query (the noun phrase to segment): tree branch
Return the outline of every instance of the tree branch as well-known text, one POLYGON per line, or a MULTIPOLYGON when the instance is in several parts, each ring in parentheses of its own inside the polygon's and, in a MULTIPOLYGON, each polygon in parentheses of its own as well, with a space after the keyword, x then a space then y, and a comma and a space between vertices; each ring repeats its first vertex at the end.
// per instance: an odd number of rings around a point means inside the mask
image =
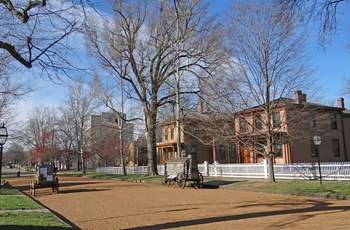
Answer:
POLYGON ((29 68, 33 67, 31 62, 24 59, 16 50, 14 46, 8 43, 0 41, 0 48, 4 49, 8 52, 18 61, 26 67, 29 68))
POLYGON ((39 1, 29 1, 27 5, 23 8, 22 12, 21 12, 13 5, 12 1, 8 0, 0 0, 0 4, 2 4, 17 18, 23 23, 27 23, 30 17, 28 14, 29 11, 33 8, 37 6, 45 6, 46 4, 46 0, 39 1))

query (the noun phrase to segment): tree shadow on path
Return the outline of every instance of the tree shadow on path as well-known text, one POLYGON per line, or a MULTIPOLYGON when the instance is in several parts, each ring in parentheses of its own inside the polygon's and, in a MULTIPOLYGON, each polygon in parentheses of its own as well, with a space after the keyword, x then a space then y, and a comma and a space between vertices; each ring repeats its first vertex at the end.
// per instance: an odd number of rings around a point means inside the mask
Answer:
MULTIPOLYGON (((308 213, 308 219, 316 215, 319 215, 319 211, 332 211, 341 212, 350 210, 350 206, 328 206, 332 203, 312 200, 308 200, 314 204, 310 207, 306 208, 291 209, 271 211, 251 213, 248 213, 233 215, 218 217, 204 218, 193 220, 187 220, 168 223, 136 227, 127 229, 131 230, 135 230, 142 229, 142 230, 149 229, 167 229, 198 225, 208 224, 229 221, 240 220, 273 216, 295 214, 308 213), (310 214, 310 212, 315 212, 315 214, 310 214)), ((253 204, 251 205, 245 205, 240 207, 260 206, 262 204, 253 204)), ((277 206, 282 204, 278 203, 274 203, 272 204, 268 204, 272 206, 275 205, 277 206)))

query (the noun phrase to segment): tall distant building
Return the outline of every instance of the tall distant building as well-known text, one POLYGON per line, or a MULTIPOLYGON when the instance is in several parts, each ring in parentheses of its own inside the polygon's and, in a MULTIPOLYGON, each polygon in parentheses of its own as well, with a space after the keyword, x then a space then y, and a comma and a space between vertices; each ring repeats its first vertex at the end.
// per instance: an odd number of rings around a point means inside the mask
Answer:
POLYGON ((120 155, 121 147, 120 136, 122 136, 122 140, 123 146, 122 148, 124 155, 126 165, 133 165, 133 143, 134 125, 127 121, 127 116, 124 114, 113 112, 102 112, 96 115, 91 115, 88 117, 87 126, 88 133, 86 141, 87 150, 95 157, 96 163, 102 166, 121 166, 121 153, 120 155), (121 123, 123 128, 120 131, 121 123))

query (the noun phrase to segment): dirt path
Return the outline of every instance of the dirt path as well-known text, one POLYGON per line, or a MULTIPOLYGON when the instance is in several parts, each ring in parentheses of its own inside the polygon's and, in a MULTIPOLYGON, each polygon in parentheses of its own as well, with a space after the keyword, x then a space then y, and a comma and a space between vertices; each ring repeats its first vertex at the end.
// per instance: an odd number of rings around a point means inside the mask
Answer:
MULTIPOLYGON (((348 229, 350 222, 350 201, 291 196, 287 195, 219 189, 198 189, 190 188, 180 189, 174 186, 164 187, 159 184, 124 182, 111 180, 67 177, 60 177, 60 194, 53 194, 50 189, 38 189, 35 199, 53 212, 62 216, 79 228, 84 229, 217 229, 294 229, 348 229)), ((11 185, 29 194, 28 185, 31 177, 7 178, 11 185)))

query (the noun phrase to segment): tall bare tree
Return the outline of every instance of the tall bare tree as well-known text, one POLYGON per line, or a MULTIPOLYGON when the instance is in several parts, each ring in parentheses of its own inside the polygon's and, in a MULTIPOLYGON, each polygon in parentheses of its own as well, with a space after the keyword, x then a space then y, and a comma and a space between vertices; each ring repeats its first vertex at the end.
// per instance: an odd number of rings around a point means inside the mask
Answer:
MULTIPOLYGON (((65 103, 64 107, 69 110, 71 114, 70 116, 72 120, 73 128, 75 133, 76 149, 80 153, 80 157, 82 165, 82 169, 83 173, 86 173, 85 161, 86 139, 88 135, 87 119, 89 115, 93 114, 95 110, 99 108, 101 104, 97 97, 97 93, 94 84, 87 84, 81 76, 78 81, 71 81, 68 87, 68 98, 65 103)), ((79 168, 79 155, 77 158, 79 168)))
MULTIPOLYGON (((106 21, 102 30, 98 30, 98 25, 90 22, 87 33, 90 47, 94 56, 99 58, 101 66, 113 74, 115 78, 123 78, 126 87, 130 87, 133 91, 128 96, 142 104, 143 122, 147 139, 148 157, 148 175, 157 175, 156 140, 156 132, 158 108, 167 103, 174 102, 175 91, 169 90, 169 86, 174 86, 176 72, 184 75, 189 80, 195 81, 199 77, 210 76, 222 57, 220 29, 215 23, 214 18, 207 17, 207 6, 200 0, 173 1, 169 0, 148 0, 124 1, 120 0, 110 7, 113 11, 113 19, 106 21), (177 11, 174 4, 177 3, 177 11)), ((181 90, 180 94, 186 93, 181 90)))
MULTIPOLYGON (((285 12, 281 6, 273 1, 258 0, 256 1, 235 1, 229 10, 225 19, 225 25, 227 37, 227 47, 228 51, 232 56, 230 63, 232 74, 237 85, 231 88, 234 94, 243 107, 247 108, 244 112, 235 114, 237 119, 241 114, 241 120, 244 120, 245 114, 250 113, 254 114, 254 110, 259 109, 265 115, 260 118, 263 125, 264 129, 259 129, 252 123, 249 131, 260 135, 250 135, 238 139, 242 143, 251 143, 252 141, 260 143, 264 147, 261 153, 269 162, 269 176, 271 182, 275 182, 273 166, 273 161, 275 154, 274 144, 285 127, 278 127, 273 124, 273 115, 284 101, 278 99, 291 96, 296 89, 304 89, 308 86, 310 70, 307 64, 307 59, 304 52, 304 40, 305 34, 299 27, 298 15, 294 12, 285 12), (263 138, 262 143, 251 138, 263 138)), ((235 137, 244 136, 244 131, 241 132, 236 129, 235 137)))

